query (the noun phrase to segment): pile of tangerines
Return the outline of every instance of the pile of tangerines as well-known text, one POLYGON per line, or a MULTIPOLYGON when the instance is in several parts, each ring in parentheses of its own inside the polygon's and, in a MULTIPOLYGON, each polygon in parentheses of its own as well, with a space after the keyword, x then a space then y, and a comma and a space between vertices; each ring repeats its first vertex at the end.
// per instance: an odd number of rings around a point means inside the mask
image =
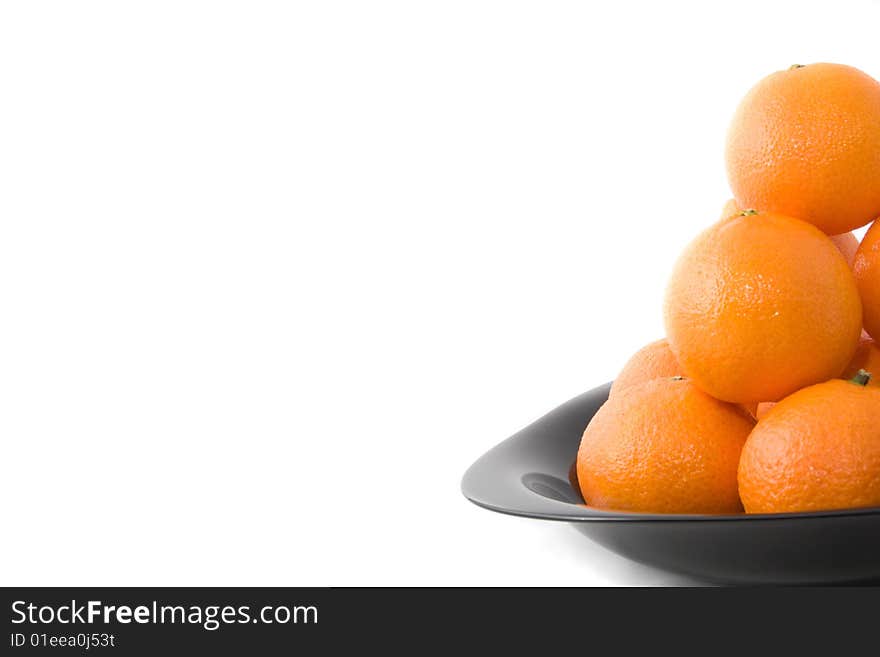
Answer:
POLYGON ((720 220, 700 234, 679 257, 667 289, 663 312, 667 337, 636 352, 617 377, 609 396, 584 431, 575 467, 584 502, 597 508, 658 513, 782 513, 880 506, 880 349, 873 339, 880 337, 880 220, 871 225, 860 244, 852 231, 880 218, 880 83, 856 68, 822 62, 773 73, 750 90, 735 113, 726 144, 727 173, 734 198, 726 204, 720 220))

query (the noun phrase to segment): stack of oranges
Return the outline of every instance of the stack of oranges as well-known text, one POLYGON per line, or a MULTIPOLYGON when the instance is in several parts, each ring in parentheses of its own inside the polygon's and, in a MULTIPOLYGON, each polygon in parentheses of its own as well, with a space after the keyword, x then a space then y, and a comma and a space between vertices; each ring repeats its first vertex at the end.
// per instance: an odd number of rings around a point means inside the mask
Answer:
POLYGON ((577 459, 577 478, 586 504, 600 508, 661 513, 776 513, 880 506, 880 384, 880 350, 872 338, 880 336, 880 222, 874 222, 860 244, 852 231, 880 218, 880 83, 858 69, 838 64, 821 63, 778 71, 760 81, 743 99, 732 120, 726 147, 727 172, 734 198, 725 205, 720 220, 696 237, 679 258, 668 286, 663 310, 667 337, 643 348, 631 358, 613 384, 609 398, 585 429, 577 459))

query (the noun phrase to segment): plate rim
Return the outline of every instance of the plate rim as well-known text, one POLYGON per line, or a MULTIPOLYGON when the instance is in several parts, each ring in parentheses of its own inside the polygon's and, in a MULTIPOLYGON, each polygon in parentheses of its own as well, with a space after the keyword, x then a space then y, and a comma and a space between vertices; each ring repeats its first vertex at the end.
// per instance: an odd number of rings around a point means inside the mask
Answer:
POLYGON ((517 477, 520 485, 538 498, 543 498, 549 509, 545 510, 522 509, 486 501, 472 492, 474 486, 469 482, 484 468, 513 441, 523 439, 523 434, 563 407, 587 397, 605 394, 610 386, 610 382, 580 394, 559 405, 522 429, 489 449, 468 467, 461 479, 460 490, 465 498, 480 508, 507 515, 550 521, 581 522, 671 523, 694 522, 739 523, 796 520, 808 520, 832 517, 869 516, 880 514, 880 507, 865 507, 799 512, 753 514, 742 513, 730 514, 668 514, 601 510, 582 504, 576 504, 549 499, 527 488, 521 480, 522 476, 517 477))

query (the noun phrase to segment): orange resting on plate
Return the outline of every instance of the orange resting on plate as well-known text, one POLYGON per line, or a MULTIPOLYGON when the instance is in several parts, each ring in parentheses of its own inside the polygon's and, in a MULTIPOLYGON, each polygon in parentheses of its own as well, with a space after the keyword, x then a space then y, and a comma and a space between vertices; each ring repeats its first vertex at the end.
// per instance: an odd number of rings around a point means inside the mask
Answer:
POLYGON ((706 394, 691 382, 679 377, 667 377, 629 387, 610 398, 592 418, 583 435, 577 458, 577 479, 586 504, 602 509, 662 513, 734 513, 742 510, 737 491, 736 473, 742 447, 755 422, 737 407, 720 401, 706 394))
POLYGON ((738 471, 739 493, 747 513, 798 512, 880 506, 880 401, 880 388, 868 387, 849 381, 835 379, 799 390, 778 403, 757 422, 743 449, 738 471))

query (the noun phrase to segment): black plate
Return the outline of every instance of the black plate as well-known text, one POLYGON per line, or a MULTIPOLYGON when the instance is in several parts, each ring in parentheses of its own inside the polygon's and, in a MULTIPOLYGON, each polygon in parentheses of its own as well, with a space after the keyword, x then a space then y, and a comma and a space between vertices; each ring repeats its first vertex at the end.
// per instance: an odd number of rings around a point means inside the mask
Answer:
POLYGON ((570 479, 581 435, 590 418, 607 398, 610 383, 568 401, 486 453, 467 470, 462 481, 462 493, 475 504, 494 511, 531 518, 571 522, 581 533, 608 549, 639 562, 711 581, 738 583, 840 583, 880 579, 880 508, 809 513, 725 516, 644 514, 602 511, 586 506, 570 479))

